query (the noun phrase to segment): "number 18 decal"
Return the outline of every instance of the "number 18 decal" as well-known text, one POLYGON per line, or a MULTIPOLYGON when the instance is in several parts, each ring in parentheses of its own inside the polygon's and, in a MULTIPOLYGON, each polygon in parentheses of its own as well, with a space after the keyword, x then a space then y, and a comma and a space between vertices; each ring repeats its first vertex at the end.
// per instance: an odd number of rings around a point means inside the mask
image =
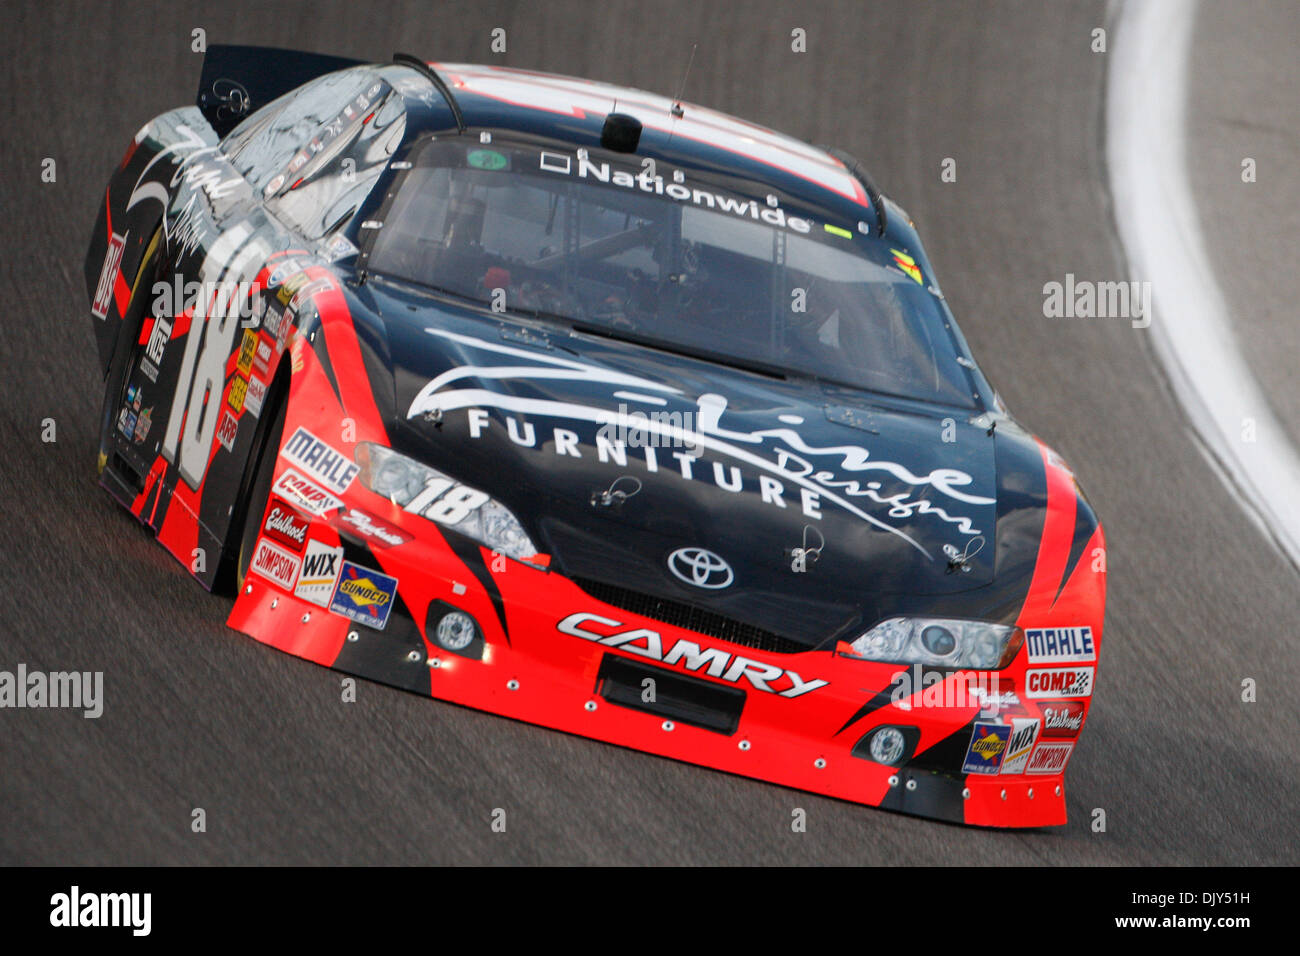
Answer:
POLYGON ((219 281, 223 274, 233 278, 240 276, 248 265, 265 258, 269 251, 261 240, 245 243, 251 233, 246 225, 240 224, 220 236, 208 252, 200 269, 201 293, 196 301, 161 451, 164 457, 177 466, 181 477, 191 489, 197 489, 205 475, 219 419, 221 393, 225 382, 225 367, 241 324, 242 294, 222 295, 219 281))

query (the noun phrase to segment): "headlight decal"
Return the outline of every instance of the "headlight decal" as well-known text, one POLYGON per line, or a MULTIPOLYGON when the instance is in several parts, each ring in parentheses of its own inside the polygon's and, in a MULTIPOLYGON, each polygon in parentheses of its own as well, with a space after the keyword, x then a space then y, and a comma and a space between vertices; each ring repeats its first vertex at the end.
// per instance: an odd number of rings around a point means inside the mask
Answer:
POLYGON ((914 617, 896 617, 882 621, 850 643, 846 656, 887 663, 920 664, 935 667, 980 670, 999 670, 1008 666, 1023 642, 1025 636, 1019 627, 979 621, 914 617))
POLYGON ((394 505, 474 539, 490 549, 522 561, 539 553, 513 512, 486 493, 459 482, 434 468, 417 462, 386 447, 371 443, 361 443, 356 446, 356 460, 359 466, 358 479, 364 487, 389 499, 394 505))

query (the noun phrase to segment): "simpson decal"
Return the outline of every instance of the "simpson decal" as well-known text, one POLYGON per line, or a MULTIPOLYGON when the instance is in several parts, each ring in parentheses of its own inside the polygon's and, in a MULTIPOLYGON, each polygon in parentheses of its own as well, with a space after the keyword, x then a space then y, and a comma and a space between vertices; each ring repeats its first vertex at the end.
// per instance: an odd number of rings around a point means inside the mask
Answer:
POLYGON ((299 560, 296 556, 265 539, 259 539, 250 568, 253 571, 275 583, 287 591, 292 591, 300 569, 299 560))
POLYGON ((1033 753, 1025 770, 1026 774, 1055 774, 1062 773, 1066 767, 1074 745, 1070 743, 1054 742, 1044 742, 1039 744, 1033 753))

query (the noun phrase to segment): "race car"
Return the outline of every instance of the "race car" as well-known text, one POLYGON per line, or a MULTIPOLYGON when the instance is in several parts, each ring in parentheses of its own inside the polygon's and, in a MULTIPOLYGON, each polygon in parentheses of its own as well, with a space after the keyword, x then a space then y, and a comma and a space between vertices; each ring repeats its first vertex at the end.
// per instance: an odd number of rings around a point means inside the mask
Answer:
POLYGON ((1064 773, 1087 716, 1102 639, 1106 572, 1103 530, 1066 463, 1010 416, 972 357, 907 213, 878 190, 858 160, 680 100, 586 80, 503 67, 431 62, 401 53, 383 65, 270 48, 211 46, 204 61, 197 104, 159 115, 141 128, 109 179, 86 260, 86 285, 105 388, 98 463, 101 483, 208 589, 234 591, 230 627, 318 664, 432 697, 671 758, 882 808, 973 825, 1031 828, 1065 823, 1064 773))

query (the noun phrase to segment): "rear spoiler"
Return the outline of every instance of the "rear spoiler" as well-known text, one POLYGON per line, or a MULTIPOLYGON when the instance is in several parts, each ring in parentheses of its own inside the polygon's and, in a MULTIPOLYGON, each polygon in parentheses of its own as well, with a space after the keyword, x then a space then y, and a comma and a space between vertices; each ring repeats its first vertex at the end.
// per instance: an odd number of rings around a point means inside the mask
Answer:
POLYGON ((367 61, 268 47, 229 45, 213 45, 208 47, 203 63, 197 98, 197 106, 219 137, 224 138, 243 118, 282 95, 321 75, 362 64, 367 61))

